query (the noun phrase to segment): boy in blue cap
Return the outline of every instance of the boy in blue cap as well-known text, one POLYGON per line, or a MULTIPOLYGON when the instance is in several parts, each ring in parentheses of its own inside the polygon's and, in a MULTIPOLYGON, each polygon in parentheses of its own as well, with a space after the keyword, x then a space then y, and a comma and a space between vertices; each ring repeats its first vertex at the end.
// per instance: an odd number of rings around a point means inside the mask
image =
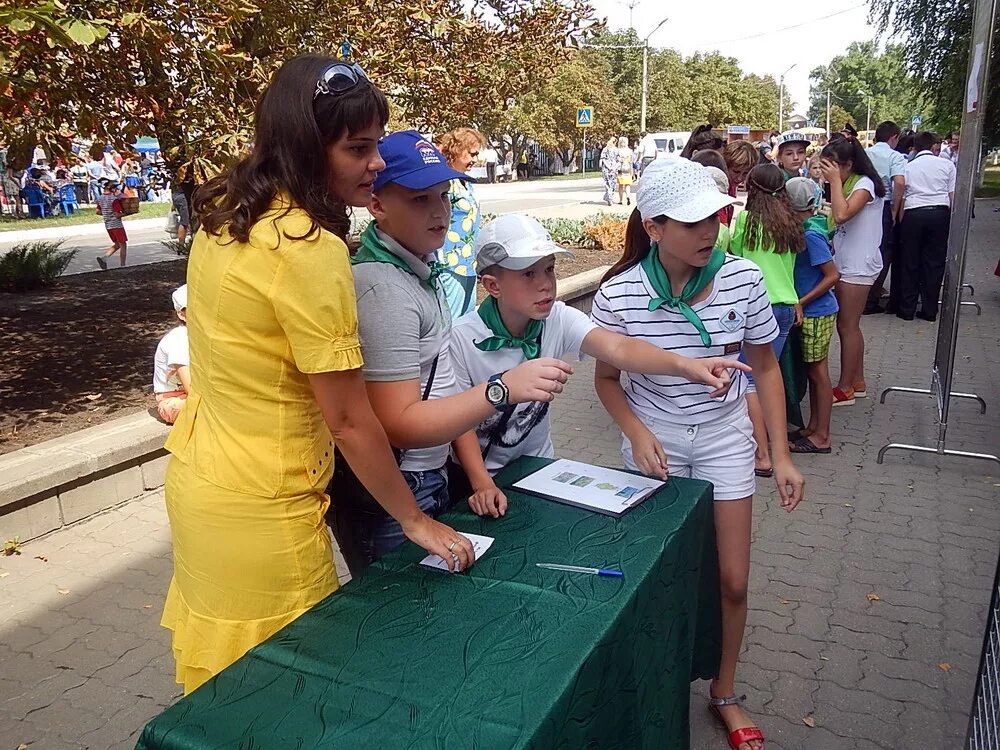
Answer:
MULTIPOLYGON (((386 166, 375 179, 369 210, 374 219, 361 235, 361 246, 352 258, 365 377, 370 401, 398 455, 401 470, 422 510, 435 517, 450 508, 446 466, 452 442, 471 483, 474 503, 496 504, 502 496, 484 466, 473 428, 496 411, 521 402, 553 400, 573 370, 568 364, 551 358, 533 360, 463 391, 458 388, 449 352, 450 313, 438 278, 443 268, 433 258, 444 241, 450 218, 449 181, 468 177, 450 168, 440 151, 416 131, 403 131, 385 137, 378 147, 386 166)), ((337 537, 353 572, 404 542, 404 535, 398 523, 369 498, 333 492, 337 537)))

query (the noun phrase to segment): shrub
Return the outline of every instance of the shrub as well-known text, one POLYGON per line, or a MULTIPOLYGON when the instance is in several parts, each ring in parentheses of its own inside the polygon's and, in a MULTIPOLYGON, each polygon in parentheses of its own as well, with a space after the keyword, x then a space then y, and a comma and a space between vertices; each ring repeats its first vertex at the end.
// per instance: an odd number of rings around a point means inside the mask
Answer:
POLYGON ((549 231, 554 241, 561 245, 572 247, 583 247, 587 248, 595 246, 593 240, 585 234, 585 221, 562 218, 542 218, 538 221, 549 231))
POLYGON ((180 256, 186 257, 190 256, 190 252, 193 241, 193 234, 189 233, 183 242, 176 239, 161 241, 161 244, 166 248, 173 251, 180 256))
POLYGON ((25 291, 51 285, 66 269, 78 250, 60 250, 61 242, 41 241, 16 245, 0 257, 0 288, 16 291, 25 291))
POLYGON ((619 256, 623 253, 627 221, 623 218, 607 214, 587 223, 584 229, 585 234, 592 244, 609 253, 619 256))

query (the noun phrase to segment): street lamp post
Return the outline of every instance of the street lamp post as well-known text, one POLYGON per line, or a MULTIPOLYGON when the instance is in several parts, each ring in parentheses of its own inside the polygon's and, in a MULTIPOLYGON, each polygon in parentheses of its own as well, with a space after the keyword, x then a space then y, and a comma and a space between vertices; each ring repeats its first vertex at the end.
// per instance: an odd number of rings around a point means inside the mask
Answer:
POLYGON ((797 63, 794 63, 782 73, 779 78, 779 105, 778 120, 779 126, 778 128, 779 132, 783 130, 783 108, 784 104, 783 93, 783 81, 786 74, 796 67, 797 63))
POLYGON ((642 41, 642 48, 643 52, 642 61, 641 105, 640 112, 640 132, 646 132, 646 120, 648 89, 648 63, 649 41, 650 37, 661 27, 665 24, 668 18, 664 17, 642 41))
POLYGON ((871 110, 871 94, 863 90, 859 89, 857 93, 866 98, 867 102, 866 136, 869 130, 870 132, 871 110))

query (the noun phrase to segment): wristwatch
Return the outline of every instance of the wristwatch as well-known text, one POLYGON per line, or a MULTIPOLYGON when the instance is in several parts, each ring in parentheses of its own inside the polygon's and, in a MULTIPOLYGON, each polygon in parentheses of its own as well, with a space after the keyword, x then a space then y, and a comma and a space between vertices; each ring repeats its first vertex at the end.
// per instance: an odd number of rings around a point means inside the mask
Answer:
POLYGON ((496 410, 500 411, 508 407, 509 389, 502 380, 502 376, 506 373, 502 372, 491 376, 487 382, 486 386, 485 395, 488 401, 496 410))

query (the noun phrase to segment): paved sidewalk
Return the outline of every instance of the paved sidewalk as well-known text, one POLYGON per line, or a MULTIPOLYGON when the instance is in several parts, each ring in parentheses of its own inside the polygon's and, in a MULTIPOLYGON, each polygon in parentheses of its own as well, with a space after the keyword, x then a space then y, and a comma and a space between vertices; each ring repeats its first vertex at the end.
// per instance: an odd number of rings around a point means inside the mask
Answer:
MULTIPOLYGON (((874 462, 877 449, 892 438, 931 445, 937 435, 931 398, 894 394, 881 406, 876 396, 888 385, 927 386, 936 327, 883 315, 865 317, 870 399, 834 412, 835 454, 803 457, 797 462, 807 477, 808 500, 791 516, 779 510, 769 486, 761 483, 756 515, 750 615, 739 681, 750 710, 767 734, 769 750, 960 748, 965 731, 1000 536, 1000 467, 992 463, 892 452, 881 467, 874 462)), ((167 634, 157 624, 170 570, 169 536, 160 494, 152 495, 22 546, 22 555, 0 559, 0 739, 13 750, 21 743, 44 750, 130 748, 145 721, 177 698, 167 634)), ((978 392, 989 400, 989 413, 981 417, 973 403, 953 403, 949 447, 997 451, 1000 420, 1000 281, 994 275, 1000 219, 992 203, 980 201, 967 275, 984 310, 981 319, 970 310, 963 316, 956 365, 955 390, 978 392)), ((618 434, 592 392, 592 365, 583 364, 554 411, 557 450, 583 460, 618 465, 618 434)), ((704 709, 705 683, 692 686, 693 737, 696 750, 721 750, 725 740, 704 709)))

